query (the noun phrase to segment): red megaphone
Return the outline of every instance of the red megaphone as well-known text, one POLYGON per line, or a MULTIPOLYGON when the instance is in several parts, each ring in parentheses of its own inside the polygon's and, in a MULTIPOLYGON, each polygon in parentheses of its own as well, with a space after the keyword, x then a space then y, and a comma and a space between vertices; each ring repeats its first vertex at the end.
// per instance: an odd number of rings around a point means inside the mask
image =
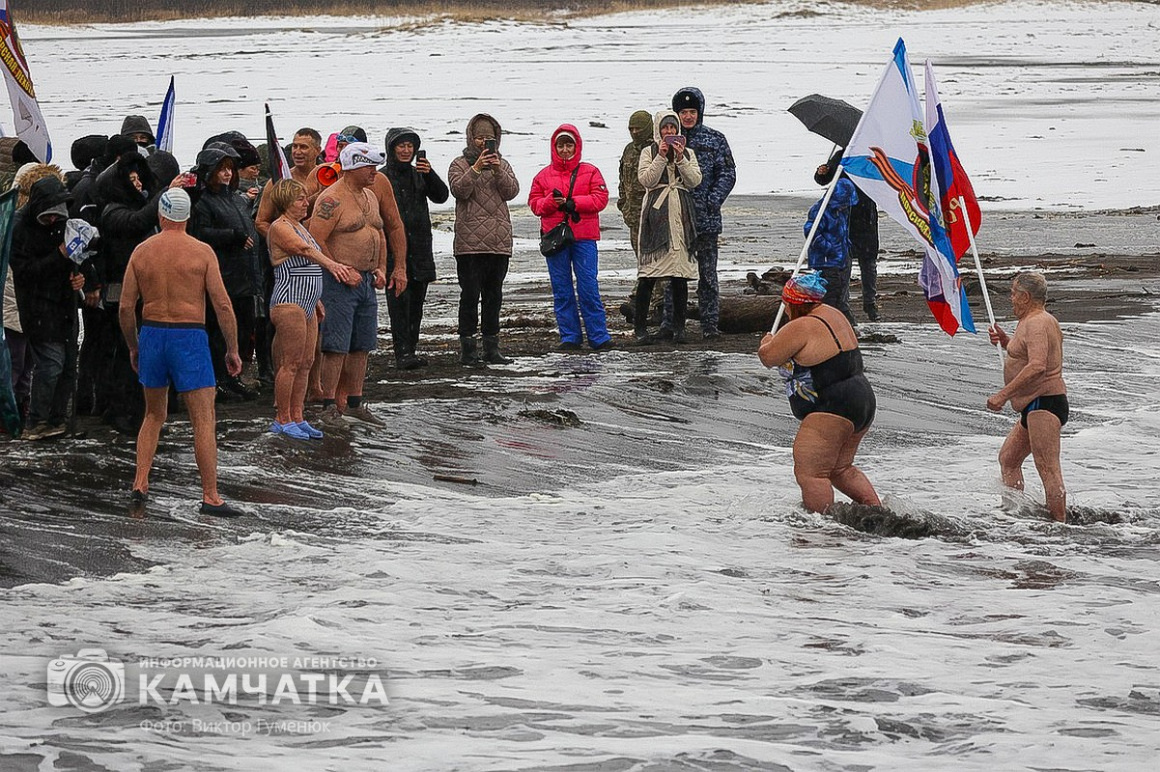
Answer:
POLYGON ((316 173, 316 177, 322 187, 328 187, 332 185, 339 179, 340 173, 340 165, 337 161, 327 164, 322 164, 317 167, 316 173))

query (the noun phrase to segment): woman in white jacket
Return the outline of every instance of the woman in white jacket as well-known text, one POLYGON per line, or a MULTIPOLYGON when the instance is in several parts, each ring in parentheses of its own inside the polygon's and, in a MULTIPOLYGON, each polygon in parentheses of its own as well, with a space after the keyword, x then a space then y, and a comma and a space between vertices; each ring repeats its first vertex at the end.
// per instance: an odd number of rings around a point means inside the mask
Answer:
POLYGON ((658 279, 669 279, 672 285, 673 317, 673 341, 679 344, 686 341, 684 332, 689 280, 698 277, 698 267, 692 247, 696 235, 693 201, 690 191, 700 184, 702 176, 695 154, 687 148, 676 113, 667 110, 656 113, 654 123, 654 143, 642 150, 638 167, 638 179, 646 190, 641 214, 638 259, 638 285, 634 313, 634 334, 637 345, 646 345, 653 341, 646 328, 652 290, 658 279))

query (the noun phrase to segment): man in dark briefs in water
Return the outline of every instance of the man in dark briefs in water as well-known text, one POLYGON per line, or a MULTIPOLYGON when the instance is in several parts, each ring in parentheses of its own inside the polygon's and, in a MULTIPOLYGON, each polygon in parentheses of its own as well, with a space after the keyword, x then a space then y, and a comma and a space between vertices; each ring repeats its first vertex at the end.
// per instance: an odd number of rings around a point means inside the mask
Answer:
POLYGON ((1034 272, 1020 272, 1013 280, 1011 290, 1013 312, 1018 321, 1015 333, 1010 337, 996 324, 989 331, 991 344, 1002 346, 1007 353, 1004 369, 1005 386, 986 400, 988 409, 999 412, 1008 401, 1022 416, 1010 432, 1000 451, 999 458, 1004 485, 1022 491, 1024 487, 1022 465, 1028 454, 1032 456, 1045 490, 1047 507, 1052 519, 1066 523, 1066 494, 1060 464, 1060 438, 1062 426, 1067 423, 1069 410, 1062 370, 1062 332, 1056 318, 1046 311, 1047 285, 1044 275, 1034 272))

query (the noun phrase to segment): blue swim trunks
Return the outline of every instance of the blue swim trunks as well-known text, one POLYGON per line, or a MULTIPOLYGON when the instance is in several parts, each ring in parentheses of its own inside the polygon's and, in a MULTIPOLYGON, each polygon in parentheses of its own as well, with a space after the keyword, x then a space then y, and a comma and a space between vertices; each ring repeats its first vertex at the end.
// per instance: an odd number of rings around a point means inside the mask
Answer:
POLYGON ((326 313, 319 330, 322 351, 330 353, 373 352, 377 346, 378 312, 377 292, 374 287, 374 276, 372 271, 361 271, 362 279, 359 285, 352 287, 339 283, 329 271, 322 271, 323 290, 322 299, 326 313))
POLYGON ((203 388, 217 386, 208 343, 208 337, 203 325, 192 323, 171 323, 143 321, 138 340, 138 365, 139 381, 145 388, 163 388, 172 383, 179 394, 203 388))

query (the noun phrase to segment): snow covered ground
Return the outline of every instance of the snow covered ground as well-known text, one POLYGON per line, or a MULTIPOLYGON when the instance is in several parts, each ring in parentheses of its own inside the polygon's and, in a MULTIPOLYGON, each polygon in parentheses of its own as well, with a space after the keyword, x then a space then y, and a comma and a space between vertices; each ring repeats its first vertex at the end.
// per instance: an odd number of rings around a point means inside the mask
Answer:
POLYGON ((525 185, 548 158, 548 136, 563 121, 578 124, 585 136, 585 153, 614 185, 629 114, 638 109, 660 110, 680 86, 696 85, 707 95, 706 123, 728 135, 738 163, 737 193, 813 193, 812 169, 828 155, 830 143, 807 132, 785 109, 797 98, 816 91, 865 107, 897 37, 904 37, 917 70, 927 57, 935 62, 952 138, 986 208, 1117 208, 1160 204, 1160 100, 1156 99, 1160 67, 1160 11, 1154 3, 1015 2, 975 5, 925 12, 786 0, 761 4, 740 3, 621 14, 541 24, 494 21, 480 24, 376 18, 197 19, 180 22, 59 28, 24 26, 23 41, 60 161, 67 162, 68 144, 82 134, 116 132, 125 113, 143 113, 155 124, 170 74, 178 79, 177 152, 188 165, 206 137, 229 128, 264 138, 262 102, 269 101, 284 139, 307 124, 327 134, 351 123, 362 125, 377 142, 391 125, 410 125, 420 130, 436 167, 444 168, 460 149, 465 121, 478 111, 494 114, 509 133, 502 147, 525 185))

